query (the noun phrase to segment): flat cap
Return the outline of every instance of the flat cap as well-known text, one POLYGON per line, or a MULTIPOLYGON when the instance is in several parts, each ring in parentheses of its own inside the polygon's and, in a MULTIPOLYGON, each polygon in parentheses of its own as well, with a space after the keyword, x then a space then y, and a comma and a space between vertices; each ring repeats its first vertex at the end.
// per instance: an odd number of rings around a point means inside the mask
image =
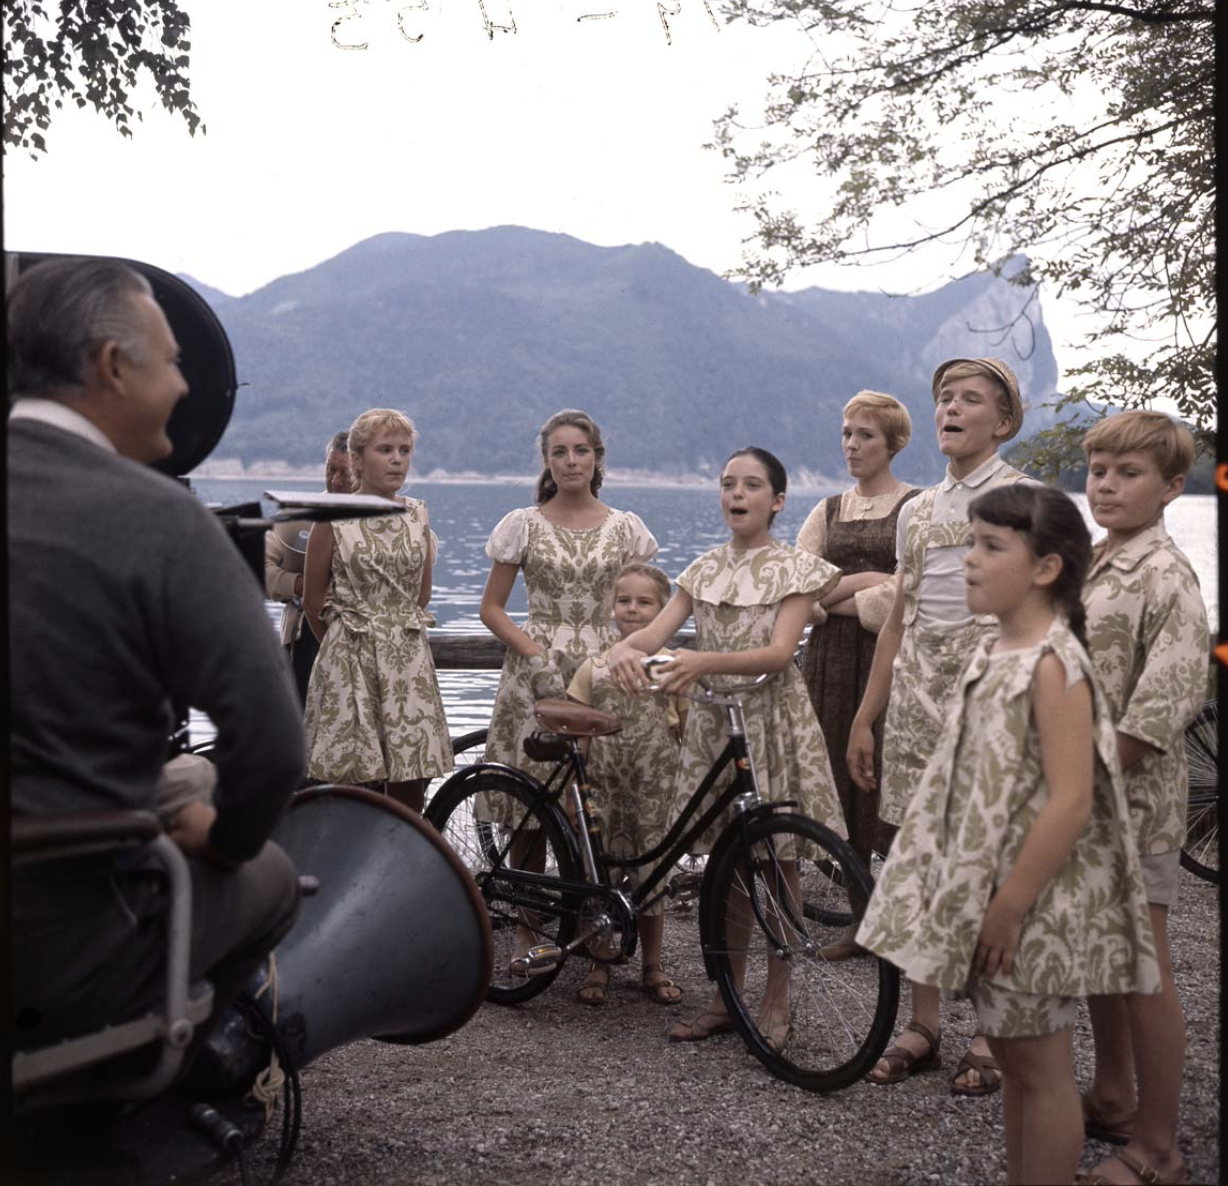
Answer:
POLYGON ((957 364, 971 364, 1001 383, 1006 391, 1010 409, 1011 429, 1003 441, 1012 439, 1021 430, 1024 419, 1024 410, 1017 378, 1009 366, 1002 360, 990 357, 980 358, 955 358, 947 360, 938 366, 933 375, 932 386, 934 400, 937 402, 943 377, 946 371, 957 364))

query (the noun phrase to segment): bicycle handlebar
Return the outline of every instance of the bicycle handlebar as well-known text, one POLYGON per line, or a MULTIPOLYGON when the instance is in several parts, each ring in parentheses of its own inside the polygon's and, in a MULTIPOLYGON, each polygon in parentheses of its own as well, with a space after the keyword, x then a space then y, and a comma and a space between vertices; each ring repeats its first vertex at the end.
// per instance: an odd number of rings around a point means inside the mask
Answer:
MULTIPOLYGON (((720 687, 715 687, 702 677, 697 678, 696 682, 703 691, 683 693, 687 698, 699 703, 718 704, 733 702, 741 695, 745 695, 757 690, 774 678, 780 673, 763 673, 748 682, 720 687)), ((668 665, 674 661, 670 656, 652 655, 643 658, 640 663, 651 682, 653 667, 668 665)))

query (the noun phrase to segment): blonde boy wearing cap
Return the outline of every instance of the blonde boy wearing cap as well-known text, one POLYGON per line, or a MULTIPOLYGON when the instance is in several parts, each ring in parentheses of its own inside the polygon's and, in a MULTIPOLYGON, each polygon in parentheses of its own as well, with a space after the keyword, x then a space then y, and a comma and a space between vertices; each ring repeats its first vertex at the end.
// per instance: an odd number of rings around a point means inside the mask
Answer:
MULTIPOLYGON (((888 824, 900 825, 911 795, 937 745, 963 663, 995 619, 970 615, 965 600, 963 558, 972 533, 967 513, 971 501, 995 487, 1031 479, 999 458, 997 449, 1021 430, 1024 412, 1016 376, 1002 360, 956 358, 939 365, 932 380, 938 445, 949 464, 943 480, 902 507, 897 526, 897 585, 891 612, 879 636, 865 693, 850 730, 848 765, 853 782, 866 791, 874 789, 874 724, 885 709, 880 816, 888 824)), ((916 984, 912 985, 912 1020, 869 1075, 870 1081, 887 1085, 940 1065, 940 990, 916 984)), ((1002 1078, 983 1037, 978 1035, 958 1066, 950 1088, 955 1095, 986 1095, 998 1090, 1002 1078)))
POLYGON ((1112 708, 1132 825, 1140 856, 1163 981, 1160 994, 1088 998, 1096 1055, 1094 1082, 1082 1101, 1087 1135, 1127 1147, 1092 1170, 1093 1181, 1177 1183, 1184 1179, 1184 1165, 1176 1140, 1185 1050, 1185 1023, 1173 976, 1167 921, 1176 899, 1180 850, 1185 838, 1188 778, 1182 734, 1201 706, 1206 690, 1209 637, 1205 608, 1193 568, 1165 531, 1163 509, 1181 494, 1196 451, 1190 430, 1162 413, 1138 410, 1112 415, 1089 430, 1082 444, 1088 459, 1087 496, 1093 518, 1108 534, 1096 546, 1083 597, 1094 673, 1112 708))

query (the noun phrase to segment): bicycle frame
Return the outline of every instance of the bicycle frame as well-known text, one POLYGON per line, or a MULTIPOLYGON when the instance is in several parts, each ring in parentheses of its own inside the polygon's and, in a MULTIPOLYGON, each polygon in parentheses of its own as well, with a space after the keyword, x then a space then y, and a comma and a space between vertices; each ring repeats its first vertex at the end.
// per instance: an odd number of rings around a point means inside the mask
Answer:
MULTIPOLYGON (((740 699, 705 690, 704 702, 725 708, 728 741, 664 838, 652 850, 627 858, 616 858, 605 853, 585 760, 577 739, 564 738, 567 750, 544 783, 513 768, 501 765, 497 768, 533 790, 565 818, 586 881, 570 881, 545 873, 509 867, 502 875, 510 885, 544 888, 590 899, 595 891, 623 901, 635 915, 671 893, 670 888, 657 889, 675 863, 689 852, 692 844, 732 805, 736 817, 719 835, 712 857, 716 857, 745 832, 746 822, 764 813, 796 805, 790 801, 767 803, 760 796, 751 754, 746 739, 744 711, 740 699), (628 897, 611 886, 610 869, 655 866, 628 897), (702 813, 701 805, 732 763, 734 778, 702 813), (558 804, 567 791, 574 813, 574 824, 558 804)), ((797 933, 806 934, 805 924, 785 902, 787 920, 797 933)), ((531 909, 538 903, 513 891, 506 899, 514 905, 531 909)), ((773 934, 754 896, 750 902, 757 922, 767 934, 773 934)), ((500 864, 524 830, 517 825, 499 855, 500 864)), ((472 778, 495 764, 484 764, 470 768, 461 777, 472 778)), ((579 948, 592 933, 581 933, 571 946, 579 948)), ((779 873, 779 863, 774 853, 769 857, 779 873)))

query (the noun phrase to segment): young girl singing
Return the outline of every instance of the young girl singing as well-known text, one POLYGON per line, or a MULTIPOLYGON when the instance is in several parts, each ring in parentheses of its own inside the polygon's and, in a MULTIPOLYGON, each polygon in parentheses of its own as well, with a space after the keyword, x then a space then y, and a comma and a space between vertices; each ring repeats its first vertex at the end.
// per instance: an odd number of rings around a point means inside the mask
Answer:
MULTIPOLYGON (((679 760, 679 727, 687 702, 670 696, 631 696, 614 683, 605 654, 584 661, 567 690, 571 699, 618 716, 624 724, 620 733, 591 740, 588 745, 587 768, 590 782, 596 789, 605 850, 610 857, 629 858, 648 852, 661 842, 671 822, 674 790, 679 760)), ((622 639, 652 622, 665 606, 672 592, 668 576, 658 568, 635 560, 623 566, 614 586, 613 622, 622 639)), ((664 1005, 675 1004, 683 996, 680 988, 662 971, 661 956, 665 916, 663 902, 658 902, 637 917, 642 961, 641 989, 651 1000, 664 1005)), ((610 965, 594 961, 578 995, 583 1003, 598 1007, 606 1002, 610 978, 610 965)), ((640 882, 642 868, 621 869, 632 887, 640 882)))
MULTIPOLYGON (((766 800, 796 800, 796 810, 846 835, 821 729, 802 677, 791 661, 816 600, 834 589, 841 571, 822 559, 777 541, 769 534, 772 521, 784 505, 787 477, 782 463, 767 450, 746 447, 729 458, 721 475, 721 509, 732 536, 729 543, 700 556, 677 580, 678 591, 652 623, 614 645, 608 660, 617 680, 628 692, 646 689, 647 681, 639 660, 661 648, 694 613, 698 649, 678 651, 671 665, 659 667, 658 687, 672 694, 685 693, 701 676, 726 675, 748 679, 770 671, 779 675, 747 698, 744 705, 748 743, 761 794, 766 800)), ((723 710, 703 704, 692 706, 685 729, 675 808, 680 811, 726 744, 723 710)), ((772 959, 757 1024, 766 1041, 781 1049, 790 1035, 789 967, 772 959)), ((734 1028, 718 993, 695 1019, 678 1023, 668 1034, 673 1041, 696 1041, 734 1028)), ((706 853, 728 819, 720 818, 694 847, 706 853)), ((796 879, 796 862, 782 862, 786 878, 796 879)), ((742 925, 750 926, 748 909, 742 925)))
POLYGON ((1077 508, 1064 494, 1044 487, 1018 484, 993 490, 971 503, 972 544, 964 563, 969 612, 994 615, 1000 628, 981 643, 965 670, 946 728, 910 804, 858 935, 858 942, 901 967, 913 982, 968 995, 1002 1072, 1008 1181, 1013 1183, 1071 1182, 1083 1147, 1082 1117, 1073 1072, 1071 1039, 1077 998, 1094 992, 1156 992, 1159 978, 1138 858, 1131 835, 1107 704, 1092 683, 1083 636, 1082 584, 1090 562, 1090 537, 1077 508))

